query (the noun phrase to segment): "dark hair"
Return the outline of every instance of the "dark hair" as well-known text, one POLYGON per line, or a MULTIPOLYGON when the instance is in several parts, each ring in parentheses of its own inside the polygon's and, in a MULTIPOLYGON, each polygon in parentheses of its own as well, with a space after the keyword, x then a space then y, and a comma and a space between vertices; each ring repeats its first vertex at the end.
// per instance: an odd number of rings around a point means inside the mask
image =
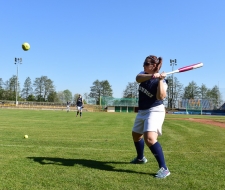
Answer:
POLYGON ((150 63, 152 64, 156 64, 156 68, 154 70, 155 72, 159 72, 159 71, 161 68, 163 59, 161 58, 163 57, 158 57, 157 59, 157 57, 153 55, 148 55, 150 56, 147 56, 144 62, 144 65, 146 65, 150 63))

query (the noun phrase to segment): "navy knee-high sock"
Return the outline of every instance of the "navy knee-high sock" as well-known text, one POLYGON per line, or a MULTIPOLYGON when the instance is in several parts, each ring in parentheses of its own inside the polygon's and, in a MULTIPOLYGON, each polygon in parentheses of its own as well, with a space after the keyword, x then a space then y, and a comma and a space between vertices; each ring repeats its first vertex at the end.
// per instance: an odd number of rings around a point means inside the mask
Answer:
POLYGON ((159 142, 156 142, 155 144, 149 147, 152 153, 155 157, 158 163, 160 169, 162 167, 165 169, 167 169, 165 161, 164 156, 162 149, 162 148, 159 142))
POLYGON ((137 154, 137 158, 141 160, 144 156, 144 152, 143 154, 144 150, 144 142, 143 137, 140 141, 136 142, 134 142, 137 154))

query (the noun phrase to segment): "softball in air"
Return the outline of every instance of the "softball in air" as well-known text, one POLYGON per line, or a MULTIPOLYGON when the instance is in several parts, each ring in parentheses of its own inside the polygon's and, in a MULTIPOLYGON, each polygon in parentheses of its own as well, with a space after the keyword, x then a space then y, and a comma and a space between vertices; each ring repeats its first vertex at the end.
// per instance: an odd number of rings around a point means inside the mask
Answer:
POLYGON ((30 48, 30 47, 29 43, 26 42, 22 44, 22 48, 24 51, 28 51, 30 48))
POLYGON ((28 137, 28 135, 23 135, 25 136, 23 137, 27 139, 28 137))

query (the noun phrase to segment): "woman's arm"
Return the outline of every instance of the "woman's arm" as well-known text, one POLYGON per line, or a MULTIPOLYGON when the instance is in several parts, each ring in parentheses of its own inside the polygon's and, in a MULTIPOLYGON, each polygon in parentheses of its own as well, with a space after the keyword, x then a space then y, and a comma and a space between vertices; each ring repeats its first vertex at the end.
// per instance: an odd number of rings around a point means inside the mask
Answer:
POLYGON ((166 92, 165 86, 163 80, 164 82, 164 77, 165 79, 166 75, 164 72, 160 75, 159 79, 157 91, 156 98, 159 100, 164 100, 162 99, 166 98, 167 93, 166 92))
POLYGON ((156 74, 138 74, 136 77, 136 82, 140 83, 151 79, 152 78, 157 78, 161 75, 158 73, 154 73, 156 74))

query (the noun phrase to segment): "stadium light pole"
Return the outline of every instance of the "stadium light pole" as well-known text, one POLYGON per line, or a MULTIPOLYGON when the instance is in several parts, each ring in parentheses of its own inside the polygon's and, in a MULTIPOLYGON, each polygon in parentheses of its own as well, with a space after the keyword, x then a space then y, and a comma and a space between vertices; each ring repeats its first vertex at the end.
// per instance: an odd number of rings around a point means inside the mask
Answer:
POLYGON ((22 64, 22 58, 15 58, 15 63, 17 66, 17 73, 16 86, 16 107, 18 104, 17 98, 18 96, 18 65, 21 64, 22 64))
POLYGON ((99 89, 99 104, 101 107, 101 89, 99 89))
MULTIPOLYGON (((174 76, 172 73, 172 90, 171 103, 170 102, 171 106, 170 104, 171 108, 173 108, 174 101, 174 97, 173 93, 174 89, 174 76)), ((174 69, 174 65, 177 65, 177 60, 175 59, 170 59, 170 66, 172 66, 172 72, 174 69)))

